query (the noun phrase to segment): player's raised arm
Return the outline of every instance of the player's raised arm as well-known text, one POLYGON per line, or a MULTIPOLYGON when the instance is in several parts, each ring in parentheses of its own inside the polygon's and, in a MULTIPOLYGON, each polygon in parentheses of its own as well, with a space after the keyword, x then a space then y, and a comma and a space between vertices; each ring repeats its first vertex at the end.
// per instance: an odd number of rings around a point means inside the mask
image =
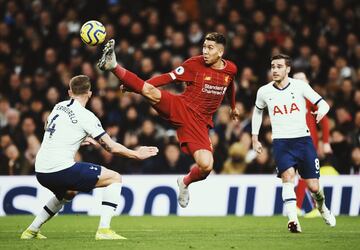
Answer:
POLYGON ((145 81, 148 83, 154 86, 154 87, 158 87, 166 85, 174 81, 174 79, 170 76, 171 72, 169 73, 167 73, 155 76, 145 81))
POLYGON ((107 133, 106 133, 101 136, 101 137, 97 139, 98 143, 107 151, 114 154, 124 156, 124 157, 136 159, 141 160, 157 155, 158 151, 159 151, 157 147, 152 147, 142 146, 137 149, 138 150, 133 150, 129 149, 121 144, 114 141, 113 141, 107 133))

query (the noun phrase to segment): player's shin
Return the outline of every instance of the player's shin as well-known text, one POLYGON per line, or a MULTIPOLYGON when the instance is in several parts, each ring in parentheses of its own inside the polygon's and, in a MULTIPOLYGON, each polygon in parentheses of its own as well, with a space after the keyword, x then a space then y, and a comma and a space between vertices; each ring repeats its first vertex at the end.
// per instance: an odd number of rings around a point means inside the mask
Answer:
POLYGON ((325 197, 324 193, 322 189, 320 189, 317 193, 313 193, 311 194, 314 199, 316 202, 316 204, 318 209, 321 213, 325 212, 329 211, 328 210, 325 204, 325 197))
POLYGON ((36 217, 32 223, 29 227, 30 231, 38 232, 40 228, 44 223, 50 219, 57 213, 58 213, 63 206, 67 201, 63 199, 61 200, 60 200, 54 196, 47 203, 36 217))
POLYGON ((110 228, 110 225, 111 219, 117 207, 120 202, 120 198, 122 186, 122 183, 113 183, 103 189, 103 195, 101 213, 99 225, 99 229, 102 228, 110 228))
POLYGON ((195 165, 190 169, 190 171, 183 179, 184 184, 187 186, 192 183, 195 182, 200 181, 206 179, 206 177, 211 173, 209 172, 205 172, 201 170, 199 166, 195 165))
POLYGON ((141 94, 144 84, 144 80, 140 79, 137 75, 127 70, 119 65, 117 65, 112 71, 121 81, 126 87, 137 93, 141 94))
POLYGON ((289 221, 298 221, 297 215, 296 204, 296 197, 294 189, 294 183, 289 182, 285 182, 284 184, 283 182, 282 197, 283 199, 285 212, 288 217, 289 221))

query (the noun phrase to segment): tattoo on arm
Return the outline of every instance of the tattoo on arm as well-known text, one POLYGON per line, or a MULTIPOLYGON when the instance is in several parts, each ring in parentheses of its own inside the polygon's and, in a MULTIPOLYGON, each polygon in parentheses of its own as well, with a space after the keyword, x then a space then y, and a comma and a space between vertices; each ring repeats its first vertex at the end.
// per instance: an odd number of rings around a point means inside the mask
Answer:
POLYGON ((99 143, 106 151, 111 152, 111 148, 104 140, 100 138, 98 141, 99 143))

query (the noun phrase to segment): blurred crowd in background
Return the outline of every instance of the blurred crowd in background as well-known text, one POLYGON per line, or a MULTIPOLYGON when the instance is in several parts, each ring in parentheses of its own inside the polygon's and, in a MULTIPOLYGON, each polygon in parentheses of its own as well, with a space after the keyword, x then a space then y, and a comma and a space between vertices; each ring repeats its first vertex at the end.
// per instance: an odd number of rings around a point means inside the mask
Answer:
MULTIPOLYGON (((141 162, 114 156, 99 147, 89 146, 80 148, 75 160, 93 162, 125 174, 163 174, 186 173, 193 162, 192 158, 179 151, 175 130, 157 115, 156 111, 140 96, 132 93, 120 93, 118 80, 110 73, 101 73, 95 65, 101 54, 102 46, 89 47, 83 44, 79 36, 81 25, 88 20, 95 19, 106 25, 107 39, 115 38, 117 58, 120 64, 133 71, 145 80, 155 75, 168 72, 177 67, 189 57, 201 54, 204 35, 208 32, 216 31, 225 35, 228 41, 225 58, 233 61, 238 67, 236 100, 241 113, 241 122, 231 121, 226 99, 214 117, 215 127, 209 132, 214 149, 214 172, 228 174, 268 174, 276 172, 272 155, 271 130, 269 118, 265 115, 260 135, 265 151, 257 156, 251 149, 251 116, 257 89, 271 80, 269 73, 271 56, 280 52, 290 55, 293 59, 291 74, 301 71, 306 73, 312 87, 322 95, 330 105, 330 134, 331 154, 324 154, 320 144, 318 153, 323 165, 332 166, 341 174, 359 174, 360 160, 360 52, 359 33, 360 5, 358 0, 217 0, 180 1, 160 0, 135 1, 131 0, 88 1, 52 0, 0 0, 0 175, 33 174, 35 157, 42 141, 44 122, 55 103, 68 98, 67 93, 69 80, 75 75, 84 74, 91 78, 93 95, 88 106, 99 118, 110 136, 131 149, 141 145, 151 145, 160 147, 160 154, 154 158, 141 162)), ((184 88, 183 83, 175 83, 164 88, 179 94, 184 88)))

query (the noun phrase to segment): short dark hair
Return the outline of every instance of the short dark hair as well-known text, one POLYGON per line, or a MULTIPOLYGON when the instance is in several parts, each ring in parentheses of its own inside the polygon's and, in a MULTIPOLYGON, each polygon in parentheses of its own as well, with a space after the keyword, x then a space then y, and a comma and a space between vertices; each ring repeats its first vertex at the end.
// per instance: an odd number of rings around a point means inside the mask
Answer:
POLYGON ((291 57, 287 55, 283 54, 278 54, 271 57, 271 63, 273 60, 284 59, 285 61, 285 65, 287 66, 291 66, 291 57))
POLYGON ((224 47, 226 44, 226 39, 224 35, 216 32, 211 32, 213 33, 209 33, 205 36, 205 40, 214 41, 219 44, 222 44, 224 47))
POLYGON ((91 88, 90 78, 88 76, 84 75, 80 75, 73 77, 70 81, 70 88, 73 94, 75 95, 79 95, 86 94, 91 88))

